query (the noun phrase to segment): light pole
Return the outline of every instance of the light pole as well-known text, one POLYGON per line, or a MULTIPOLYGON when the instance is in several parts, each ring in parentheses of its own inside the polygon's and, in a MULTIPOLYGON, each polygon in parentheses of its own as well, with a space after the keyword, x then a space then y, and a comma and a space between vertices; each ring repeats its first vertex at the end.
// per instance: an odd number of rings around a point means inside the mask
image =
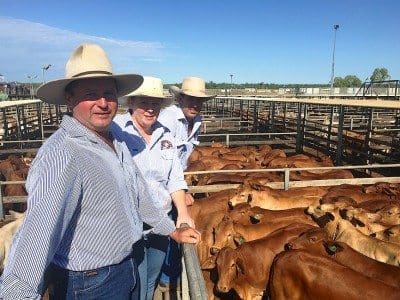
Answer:
POLYGON ((34 93, 32 80, 38 77, 36 76, 38 75, 27 75, 28 80, 29 78, 30 90, 30 96, 33 100, 34 96, 34 93))
POLYGON ((336 33, 339 28, 339 25, 335 24, 333 28, 334 28, 334 38, 333 47, 332 64, 331 76, 331 80, 330 85, 331 83, 330 90, 330 91, 333 96, 334 91, 333 87, 334 81, 334 73, 335 55, 335 51, 336 37, 336 33))
POLYGON ((53 65, 49 64, 47 65, 42 66, 42 82, 44 85, 45 81, 44 76, 45 71, 46 71, 53 65))
POLYGON ((233 81, 233 74, 230 74, 231 81, 230 86, 230 95, 232 95, 233 81))

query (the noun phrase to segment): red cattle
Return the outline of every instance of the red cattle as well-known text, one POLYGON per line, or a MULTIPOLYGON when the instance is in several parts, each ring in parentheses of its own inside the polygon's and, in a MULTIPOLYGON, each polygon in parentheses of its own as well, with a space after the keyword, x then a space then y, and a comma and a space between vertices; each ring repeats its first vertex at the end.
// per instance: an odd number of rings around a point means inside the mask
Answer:
POLYGON ((226 293, 231 289, 235 290, 241 299, 254 299, 262 296, 268 281, 270 267, 276 254, 282 251, 285 243, 302 233, 314 227, 310 225, 298 223, 294 223, 275 231, 263 238, 245 243, 236 249, 226 247, 221 250, 217 257, 216 262, 218 273, 218 277, 217 290, 226 293))
POLYGON ((375 280, 350 268, 342 265, 329 258, 309 253, 305 250, 284 251, 277 255, 271 267, 269 285, 269 295, 271 299, 281 300, 294 299, 304 299, 317 300, 324 299, 335 300, 350 299, 354 300, 375 299, 383 299, 388 300, 400 299, 400 289, 389 285, 379 280, 375 280))
POLYGON ((289 243, 285 245, 285 249, 295 250, 298 249, 303 249, 313 254, 328 257, 345 266, 374 279, 375 280, 379 280, 395 287, 400 287, 400 275, 399 268, 391 265, 374 260, 356 251, 344 243, 332 241, 324 230, 320 228, 315 228, 303 233, 297 238, 293 239, 289 243))

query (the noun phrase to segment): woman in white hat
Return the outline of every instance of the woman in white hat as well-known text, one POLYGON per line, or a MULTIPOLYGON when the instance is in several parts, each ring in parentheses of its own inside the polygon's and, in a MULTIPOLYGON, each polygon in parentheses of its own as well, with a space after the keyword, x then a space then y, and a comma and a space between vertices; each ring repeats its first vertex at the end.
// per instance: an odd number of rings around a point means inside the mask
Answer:
MULTIPOLYGON (((216 95, 207 95, 205 89, 205 82, 202 78, 190 76, 185 78, 182 83, 182 87, 171 86, 170 91, 174 96, 177 103, 162 110, 158 119, 160 122, 170 130, 177 144, 180 162, 184 171, 187 167, 188 159, 198 142, 198 137, 200 133, 202 120, 200 113, 204 102, 212 99, 216 95)), ((167 255, 167 259, 162 269, 162 273, 160 279, 160 283, 167 285, 175 285, 178 283, 181 271, 180 264, 179 246, 171 240, 167 255)), ((195 199, 188 193, 184 196, 188 205, 192 204, 195 199)))
MULTIPOLYGON (((163 84, 161 79, 144 76, 144 81, 141 87, 120 100, 120 104, 127 104, 129 108, 127 113, 115 117, 112 130, 119 140, 124 141, 128 147, 134 160, 150 187, 152 199, 144 199, 139 201, 139 206, 141 205, 140 201, 154 201, 160 211, 171 213, 173 203, 179 213, 176 224, 178 228, 182 222, 194 227, 194 223, 188 213, 185 201, 185 192, 187 188, 174 140, 169 130, 156 120, 161 108, 169 104, 170 100, 163 95, 163 84)), ((168 237, 152 234, 152 228, 145 223, 145 235, 142 245, 137 246, 135 250, 136 254, 135 258, 139 260, 140 289, 141 299, 152 299, 168 246, 168 237)))

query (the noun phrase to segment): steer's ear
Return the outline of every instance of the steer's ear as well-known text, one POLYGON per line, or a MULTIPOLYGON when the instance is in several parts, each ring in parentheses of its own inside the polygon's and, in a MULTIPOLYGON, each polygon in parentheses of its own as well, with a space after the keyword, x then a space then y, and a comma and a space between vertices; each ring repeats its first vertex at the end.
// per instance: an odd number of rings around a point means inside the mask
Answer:
POLYGON ((256 214, 252 216, 250 216, 250 220, 252 224, 255 224, 260 223, 261 216, 260 214, 256 214))
POLYGON ((326 251, 329 255, 334 255, 339 252, 343 251, 343 247, 339 244, 337 242, 331 241, 323 241, 323 244, 326 251))
POLYGON ((233 239, 236 245, 239 246, 246 242, 245 238, 241 235, 235 235, 233 239))
POLYGON ((355 227, 365 227, 365 223, 364 223, 360 220, 355 217, 353 217, 350 221, 351 224, 355 227))
POLYGON ((247 202, 249 205, 252 201, 252 194, 248 194, 247 201, 247 202))
POLYGON ((262 187, 261 185, 253 181, 249 181, 248 184, 249 182, 250 187, 254 190, 260 191, 262 187))
POLYGON ((394 235, 394 232, 390 229, 392 228, 389 228, 384 230, 384 235, 388 237, 390 237, 394 235))
POLYGON ((238 273, 244 274, 244 264, 245 264, 242 258, 238 257, 236 260, 236 269, 238 273))
POLYGON ((216 265, 216 259, 217 255, 214 255, 208 258, 204 261, 203 261, 201 265, 201 269, 208 270, 209 270, 213 269, 216 265))

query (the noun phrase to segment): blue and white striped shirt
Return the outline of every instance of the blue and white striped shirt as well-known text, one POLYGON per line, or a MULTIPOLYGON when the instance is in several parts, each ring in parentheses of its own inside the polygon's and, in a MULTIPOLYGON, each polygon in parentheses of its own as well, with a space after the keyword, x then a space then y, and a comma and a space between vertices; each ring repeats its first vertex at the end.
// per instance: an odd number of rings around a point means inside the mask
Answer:
POLYGON ((48 265, 53 263, 67 269, 77 271, 88 270, 119 263, 131 253, 132 245, 142 236, 142 220, 152 226, 155 233, 169 235, 176 228, 169 217, 156 209, 151 201, 143 201, 138 206, 138 199, 149 198, 147 185, 134 163, 126 146, 115 139, 113 141, 116 152, 94 133, 71 117, 65 116, 60 127, 46 142, 40 149, 30 170, 26 185, 28 192, 28 207, 25 220, 20 229, 15 235, 8 262, 3 273, 0 298, 9 299, 39 299, 39 294, 43 288, 43 276, 48 265))
POLYGON ((193 128, 190 134, 188 134, 188 129, 189 123, 186 118, 181 108, 177 105, 172 105, 161 110, 158 120, 161 124, 169 129, 174 137, 179 151, 179 155, 181 163, 183 170, 186 170, 189 157, 194 149, 199 143, 198 138, 201 128, 202 117, 198 114, 194 119, 194 123, 193 128))

